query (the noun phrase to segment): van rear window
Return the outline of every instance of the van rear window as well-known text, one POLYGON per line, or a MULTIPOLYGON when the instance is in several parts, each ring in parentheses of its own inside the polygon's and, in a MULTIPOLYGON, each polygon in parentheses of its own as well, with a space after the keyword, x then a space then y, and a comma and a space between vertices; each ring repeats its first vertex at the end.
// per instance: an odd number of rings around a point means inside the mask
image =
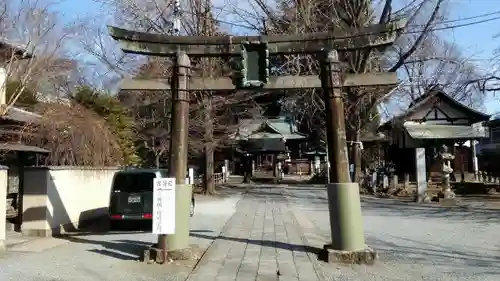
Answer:
POLYGON ((113 185, 113 190, 116 191, 131 193, 138 192, 153 191, 153 181, 156 176, 154 173, 118 173, 115 177, 113 185))

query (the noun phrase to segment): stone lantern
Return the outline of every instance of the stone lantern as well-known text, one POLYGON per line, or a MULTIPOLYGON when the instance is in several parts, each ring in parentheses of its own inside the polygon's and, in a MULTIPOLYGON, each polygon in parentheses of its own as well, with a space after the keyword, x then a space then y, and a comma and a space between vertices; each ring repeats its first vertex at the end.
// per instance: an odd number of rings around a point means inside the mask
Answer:
POLYGON ((455 157, 454 155, 448 152, 448 147, 444 144, 441 149, 439 157, 440 157, 442 172, 442 187, 441 191, 443 198, 447 199, 451 199, 455 198, 455 194, 451 189, 450 178, 450 174, 454 171, 451 167, 451 162, 455 157))

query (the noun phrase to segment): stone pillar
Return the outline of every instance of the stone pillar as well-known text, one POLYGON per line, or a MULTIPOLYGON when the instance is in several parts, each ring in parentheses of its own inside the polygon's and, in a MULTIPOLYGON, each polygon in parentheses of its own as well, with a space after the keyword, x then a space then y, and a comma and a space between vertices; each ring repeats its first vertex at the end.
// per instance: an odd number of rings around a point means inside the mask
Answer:
POLYGON ((279 179, 282 179, 283 178, 283 174, 282 163, 283 162, 279 161, 277 163, 277 168, 278 172, 277 174, 279 179))
POLYGON ((224 160, 224 166, 226 169, 227 176, 230 176, 231 173, 230 168, 229 160, 225 159, 227 160, 224 160))
POLYGON ((392 181, 391 184, 393 189, 396 190, 398 189, 398 177, 395 173, 392 177, 392 181))
POLYGON ((374 171, 372 174, 372 180, 371 178, 373 192, 375 193, 377 192, 378 182, 377 175, 377 171, 374 171))
POLYGON ((5 250, 6 242, 5 243, 6 237, 6 222, 7 208, 6 204, 8 184, 7 175, 7 171, 8 171, 7 167, 1 166, 0 167, 0 251, 5 250))
POLYGON ((244 172, 243 183, 249 183, 250 179, 253 176, 252 171, 253 173, 252 168, 250 156, 249 154, 245 154, 243 160, 244 168, 244 172))
POLYGON ((319 156, 315 156, 314 162, 316 163, 314 163, 315 167, 315 173, 318 173, 318 175, 321 171, 321 160, 319 156))
POLYGON ((405 173, 404 176, 404 189, 408 191, 410 191, 410 175, 409 173, 405 173))
POLYGON ((309 161, 310 167, 310 173, 308 174, 313 175, 315 174, 314 168, 314 165, 313 160, 311 160, 309 161))
POLYGON ((227 174, 226 167, 224 166, 222 166, 222 179, 223 183, 226 183, 227 181, 227 174))
POLYGON ((472 157, 473 169, 474 177, 475 181, 480 181, 478 166, 478 161, 475 140, 471 140, 470 142, 472 151, 472 157))
POLYGON ((427 193, 427 189, 428 185, 427 178, 426 161, 425 148, 415 148, 416 169, 417 187, 417 191, 416 202, 420 203, 429 202, 431 201, 427 193))
POLYGON ((51 173, 48 168, 33 168, 24 171, 24 193, 21 200, 23 200, 22 215, 22 220, 21 231, 23 235, 30 236, 50 237, 55 229, 57 234, 57 227, 55 222, 53 222, 51 216, 46 216, 51 213, 47 210, 59 210, 63 205, 57 191, 52 194, 56 198, 51 200, 55 203, 51 202, 49 191, 50 184, 53 186, 51 173))
POLYGON ((321 173, 321 158, 318 156, 314 156, 314 173, 318 174, 321 173))
POLYGON ((382 182, 382 186, 383 190, 386 190, 388 188, 389 184, 389 180, 387 175, 385 173, 383 176, 382 182))
MULTIPOLYGON (((256 166, 255 164, 255 160, 252 159, 251 162, 251 176, 253 177, 255 174, 255 170, 256 166)), ((273 166, 274 168, 274 165, 273 166)))

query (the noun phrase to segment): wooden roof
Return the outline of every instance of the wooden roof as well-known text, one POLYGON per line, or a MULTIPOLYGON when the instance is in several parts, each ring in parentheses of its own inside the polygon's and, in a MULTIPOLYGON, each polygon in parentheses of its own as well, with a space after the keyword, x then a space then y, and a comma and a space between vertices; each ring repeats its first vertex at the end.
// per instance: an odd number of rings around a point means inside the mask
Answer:
POLYGON ((16 107, 10 106, 4 116, 0 116, 0 120, 7 120, 22 123, 35 123, 41 120, 42 116, 38 114, 31 112, 16 107))
POLYGON ((241 140, 250 139, 303 139, 307 137, 298 132, 296 124, 282 117, 281 118, 271 119, 246 119, 240 120, 240 124, 237 132, 232 138, 241 140))
POLYGON ((17 44, 5 38, 0 38, 0 61, 3 62, 10 60, 12 56, 12 52, 14 52, 14 54, 17 59, 24 58, 28 58, 33 57, 31 53, 27 52, 27 47, 26 46, 21 44, 17 44))
POLYGON ((407 110, 401 114, 384 123, 379 127, 391 127, 395 123, 400 123, 406 121, 410 118, 412 114, 421 109, 427 106, 431 105, 437 101, 444 101, 466 114, 472 123, 487 121, 490 119, 490 115, 480 112, 459 102, 452 97, 447 94, 438 86, 431 86, 423 95, 416 99, 412 102, 407 110))

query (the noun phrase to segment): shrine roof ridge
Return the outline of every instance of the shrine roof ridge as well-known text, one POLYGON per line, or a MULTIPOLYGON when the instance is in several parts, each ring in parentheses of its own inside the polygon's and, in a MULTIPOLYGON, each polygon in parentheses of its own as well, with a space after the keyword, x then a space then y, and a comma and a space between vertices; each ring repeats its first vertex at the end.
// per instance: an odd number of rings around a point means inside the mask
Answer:
POLYGON ((490 115, 483 113, 461 103, 454 98, 447 94, 444 90, 434 85, 428 88, 426 92, 421 96, 417 98, 412 102, 407 110, 400 114, 383 123, 380 127, 384 127, 389 125, 395 122, 404 120, 407 117, 413 112, 417 110, 421 107, 430 102, 432 102, 432 99, 439 95, 450 101, 452 103, 465 110, 470 112, 473 116, 473 118, 482 121, 487 121, 490 119, 490 115))

